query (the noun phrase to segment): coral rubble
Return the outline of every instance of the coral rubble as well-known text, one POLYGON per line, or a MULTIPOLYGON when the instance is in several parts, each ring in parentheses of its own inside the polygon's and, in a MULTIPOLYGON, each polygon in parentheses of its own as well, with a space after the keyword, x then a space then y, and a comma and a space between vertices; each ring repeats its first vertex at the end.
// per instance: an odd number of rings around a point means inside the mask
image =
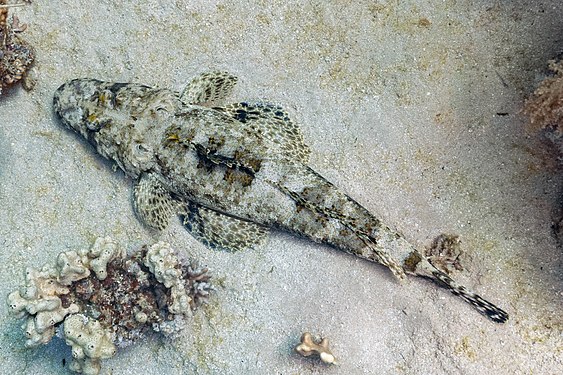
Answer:
POLYGON ((86 374, 98 374, 100 370, 100 360, 114 356, 117 348, 126 346, 152 331, 161 332, 166 335, 173 335, 185 326, 184 320, 199 303, 204 302, 212 288, 206 268, 200 269, 194 264, 179 259, 177 254, 167 243, 159 242, 151 246, 145 246, 130 256, 111 239, 106 237, 97 239, 91 249, 60 253, 54 266, 47 265, 40 269, 27 268, 25 275, 26 281, 24 286, 10 294, 7 299, 12 313, 25 321, 22 327, 27 338, 26 346, 33 347, 50 342, 58 327, 58 332, 72 348, 73 361, 70 368, 74 371, 86 374))
POLYGON ((3 88, 14 84, 21 80, 25 89, 30 89, 33 85, 33 80, 29 79, 26 74, 34 59, 34 52, 31 46, 18 35, 27 29, 27 24, 20 24, 18 18, 14 15, 10 23, 8 20, 8 11, 10 7, 21 6, 32 1, 25 1, 21 3, 13 4, 8 4, 6 0, 0 0, 0 95, 2 92, 3 88))
POLYGON ((558 146, 560 155, 563 156, 563 59, 558 61, 553 60, 549 62, 549 68, 553 75, 544 79, 540 85, 529 99, 525 102, 524 112, 529 116, 532 127, 538 130, 545 129, 549 131, 545 134, 549 138, 558 146))
POLYGON ((437 268, 449 275, 455 270, 462 271, 463 267, 461 263, 461 259, 463 254, 461 250, 461 241, 458 235, 446 234, 439 234, 433 241, 430 247, 426 249, 424 254, 431 263, 437 268))

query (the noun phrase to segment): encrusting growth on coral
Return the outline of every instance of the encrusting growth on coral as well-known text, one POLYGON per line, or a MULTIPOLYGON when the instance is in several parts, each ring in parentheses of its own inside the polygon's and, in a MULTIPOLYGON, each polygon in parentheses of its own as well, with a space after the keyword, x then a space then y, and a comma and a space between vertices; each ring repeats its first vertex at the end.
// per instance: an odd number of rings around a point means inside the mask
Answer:
POLYGON ((6 87, 14 84, 21 80, 25 89, 31 89, 33 85, 32 80, 26 78, 26 73, 34 60, 34 52, 30 45, 17 35, 27 30, 27 24, 19 24, 19 20, 14 14, 10 23, 8 20, 8 14, 9 8, 20 6, 31 3, 31 1, 27 1, 8 5, 7 0, 0 0, 0 94, 2 94, 2 90, 6 87))
POLYGON ((7 299, 12 313, 25 321, 22 327, 27 338, 26 347, 34 347, 48 343, 55 334, 60 335, 72 349, 73 360, 70 367, 74 371, 86 374, 99 374, 102 360, 114 356, 117 348, 127 346, 152 331, 161 332, 169 337, 185 327, 185 317, 191 316, 191 311, 206 299, 213 288, 206 268, 200 269, 196 264, 184 261, 167 243, 159 242, 151 246, 144 246, 139 250, 129 255, 109 237, 97 239, 91 249, 60 253, 54 266, 46 265, 41 269, 28 268, 25 273, 26 281, 24 286, 10 294, 7 299))
POLYGON ((317 355, 320 357, 321 361, 327 364, 337 364, 336 360, 329 348, 329 342, 328 338, 323 338, 318 344, 314 341, 312 336, 309 332, 305 332, 301 338, 301 342, 295 349, 296 352, 305 357, 308 357, 312 355, 317 355))

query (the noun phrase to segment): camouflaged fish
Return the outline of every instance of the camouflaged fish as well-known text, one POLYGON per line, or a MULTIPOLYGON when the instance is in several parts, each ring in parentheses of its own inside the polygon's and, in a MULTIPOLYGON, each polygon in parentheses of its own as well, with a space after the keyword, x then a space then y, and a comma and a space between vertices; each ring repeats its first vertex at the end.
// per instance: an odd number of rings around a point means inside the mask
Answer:
POLYGON ((210 71, 193 79, 181 93, 136 84, 104 82, 92 79, 75 79, 59 87, 54 96, 54 109, 64 123, 87 139, 101 155, 113 161, 134 180, 134 204, 138 217, 150 227, 164 229, 173 215, 180 215, 186 228, 198 239, 212 248, 235 250, 254 247, 262 243, 271 228, 285 230, 321 243, 328 244, 364 259, 387 266, 400 280, 408 274, 429 278, 462 298, 495 322, 504 322, 509 318, 506 312, 455 282, 444 272, 437 268, 399 233, 391 229, 307 165, 310 152, 299 129, 282 107, 265 102, 242 102, 225 105, 221 103, 231 92, 238 78, 227 73, 210 71))

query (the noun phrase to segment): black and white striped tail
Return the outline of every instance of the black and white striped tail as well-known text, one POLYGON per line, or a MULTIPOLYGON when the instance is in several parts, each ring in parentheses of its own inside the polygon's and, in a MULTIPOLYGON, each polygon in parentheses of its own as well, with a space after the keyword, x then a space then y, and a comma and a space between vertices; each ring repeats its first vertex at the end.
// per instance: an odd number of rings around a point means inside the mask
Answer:
POLYGON ((505 311, 474 293, 468 290, 463 286, 458 284, 446 274, 436 269, 431 272, 436 281, 456 295, 460 296, 464 300, 473 306, 482 314, 486 316, 493 321, 499 323, 503 323, 507 321, 509 317, 505 311))

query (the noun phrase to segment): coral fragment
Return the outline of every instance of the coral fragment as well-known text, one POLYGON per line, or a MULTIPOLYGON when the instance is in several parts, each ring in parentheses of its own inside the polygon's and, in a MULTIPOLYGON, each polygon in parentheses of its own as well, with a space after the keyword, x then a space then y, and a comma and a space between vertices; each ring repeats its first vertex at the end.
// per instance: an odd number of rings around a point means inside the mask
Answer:
POLYGON ((312 336, 309 332, 305 332, 301 338, 301 342, 295 349, 296 352, 303 356, 307 357, 313 355, 318 355, 322 362, 328 364, 337 364, 336 360, 329 348, 329 342, 328 338, 323 338, 318 344, 314 341, 312 336))

